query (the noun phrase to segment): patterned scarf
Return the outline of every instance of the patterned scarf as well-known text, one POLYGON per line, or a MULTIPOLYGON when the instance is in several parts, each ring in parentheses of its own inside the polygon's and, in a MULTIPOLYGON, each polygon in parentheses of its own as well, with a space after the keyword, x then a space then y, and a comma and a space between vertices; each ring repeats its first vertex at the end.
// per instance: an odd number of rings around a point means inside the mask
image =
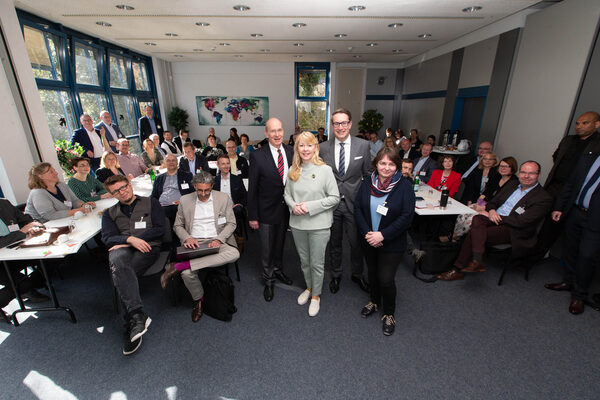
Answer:
POLYGON ((379 181, 377 171, 374 171, 371 176, 371 195, 375 197, 383 197, 391 192, 402 177, 401 171, 396 171, 395 174, 384 181, 379 181))

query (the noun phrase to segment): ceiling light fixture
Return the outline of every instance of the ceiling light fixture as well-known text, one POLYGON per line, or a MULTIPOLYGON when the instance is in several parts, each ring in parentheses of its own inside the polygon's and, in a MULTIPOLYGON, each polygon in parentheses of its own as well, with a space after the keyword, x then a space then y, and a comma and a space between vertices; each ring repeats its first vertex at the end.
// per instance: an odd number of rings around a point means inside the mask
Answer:
POLYGON ((463 11, 461 12, 470 13, 474 12, 479 11, 483 8, 480 6, 469 6, 471 7, 467 7, 461 10, 463 11))
POLYGON ((148 46, 156 46, 156 43, 152 42, 145 42, 144 44, 148 46))
POLYGON ((257 33, 254 33, 250 34, 250 36, 255 38, 259 37, 263 37, 263 34, 257 33))
POLYGON ((235 5, 237 6, 233 6, 233 9, 237 11, 246 11, 250 10, 250 7, 245 5, 235 5))
POLYGON ((357 59, 362 57, 359 55, 352 55, 354 56, 352 57, 357 59))
POLYGON ((401 23, 393 23, 386 25, 391 28, 397 28, 403 26, 403 24, 401 23))
POLYGON ((195 52, 201 52, 205 50, 198 48, 197 48, 192 50, 195 52))
POLYGON ((334 37, 339 38, 347 37, 347 34, 339 33, 340 34, 335 34, 334 37))
POLYGON ((262 49, 259 51, 263 52, 267 53, 265 52, 269 52, 272 50, 268 49, 262 49))
POLYGON ((233 56, 236 58, 240 58, 244 56, 242 55, 237 54, 233 56))
POLYGON ((400 49, 394 49, 393 48, 392 53, 397 54, 402 52, 404 50, 400 49))
POLYGON ((301 28, 306 26, 306 24, 304 23, 295 23, 291 25, 296 28, 301 28))
POLYGON ((304 56, 300 55, 294 55, 294 58, 301 58, 304 56))
POLYGON ((304 43, 299 42, 297 43, 292 44, 297 47, 305 46, 304 45, 304 43))
POLYGON ((97 25, 105 27, 110 27, 113 25, 109 23, 104 21, 97 21, 96 24, 97 25))
POLYGON ((230 43, 222 42, 218 44, 221 46, 230 46, 230 43))
POLYGON ((361 5, 355 5, 348 7, 349 12, 350 11, 362 11, 366 9, 366 7, 361 5))
POLYGON ((197 22, 194 24, 201 27, 205 27, 210 25, 210 23, 204 22, 197 22))
POLYGON ((334 53, 335 51, 335 49, 327 49, 326 51, 330 53, 334 53))
POLYGON ((426 33, 418 35, 419 38, 427 38, 433 36, 429 33, 426 33))
POLYGON ((165 36, 172 37, 176 37, 179 35, 175 33, 165 33, 165 36))
POLYGON ((378 45, 378 43, 377 43, 371 42, 373 43, 367 43, 366 46, 370 47, 374 47, 378 45))
POLYGON ((179 54, 175 54, 174 57, 177 57, 180 58, 185 56, 179 54))
POLYGON ((120 5, 116 5, 115 7, 122 10, 129 11, 136 9, 132 6, 127 5, 123 4, 118 4, 120 5))

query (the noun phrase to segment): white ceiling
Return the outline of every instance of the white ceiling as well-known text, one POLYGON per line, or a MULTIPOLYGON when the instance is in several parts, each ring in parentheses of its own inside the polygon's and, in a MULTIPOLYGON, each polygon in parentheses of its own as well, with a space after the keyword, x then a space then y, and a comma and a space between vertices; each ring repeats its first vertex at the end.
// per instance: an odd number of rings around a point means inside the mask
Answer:
POLYGON ((404 0, 165 0, 43 0, 13 0, 16 7, 71 28, 136 51, 170 61, 319 61, 352 62, 401 62, 534 5, 545 5, 561 0, 404 0), (232 7, 239 4, 250 6, 249 11, 236 11, 232 7), (481 10, 469 13, 461 10, 471 6, 481 6, 481 10), (351 11, 347 8, 356 5, 367 7, 362 11, 351 11), (135 8, 129 11, 116 8, 121 3, 135 8), (305 23, 303 28, 292 27, 293 23, 305 23), (110 27, 96 25, 100 21, 110 23, 110 27), (423 40, 417 36, 424 33, 432 34, 423 40), (394 23, 404 24, 394 29, 387 26, 394 23), (198 26, 197 21, 211 24, 204 27, 198 26), (164 33, 175 33, 178 37, 167 37, 164 33), (342 38, 335 38, 335 34, 347 34, 342 38), (262 37, 250 37, 254 33, 260 33, 262 37))

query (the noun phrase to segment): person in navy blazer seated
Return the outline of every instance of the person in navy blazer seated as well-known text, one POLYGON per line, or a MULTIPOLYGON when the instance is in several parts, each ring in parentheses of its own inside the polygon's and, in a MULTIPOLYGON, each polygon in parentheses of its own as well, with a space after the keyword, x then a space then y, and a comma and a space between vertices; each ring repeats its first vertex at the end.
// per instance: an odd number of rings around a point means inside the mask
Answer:
POLYGON ((430 179, 433 172, 437 167, 437 162, 430 157, 433 148, 431 144, 427 143, 421 146, 421 157, 413 159, 414 165, 414 176, 418 176, 420 181, 426 184, 430 179))
POLYGON ((92 173, 99 168, 101 158, 105 150, 111 150, 106 141, 105 132, 103 126, 99 130, 94 129, 93 121, 89 114, 84 113, 80 117, 82 128, 74 131, 70 140, 72 144, 78 143, 84 150, 84 154, 90 161, 90 166, 92 173))
POLYGON ((118 153, 117 144, 118 139, 127 137, 121 132, 118 126, 112 122, 111 116, 109 112, 105 110, 100 112, 100 116, 101 122, 94 126, 95 129, 99 131, 103 127, 105 132, 105 136, 110 148, 114 153, 118 153))
POLYGON ((231 160, 227 154, 218 155, 217 163, 219 172, 215 178, 213 189, 219 191, 228 195, 232 201, 234 213, 236 218, 236 236, 242 236, 243 230, 242 222, 245 221, 244 214, 246 212, 247 200, 247 192, 242 179, 240 176, 233 175, 230 170, 231 164, 231 160))
POLYGON ((148 105, 145 109, 146 115, 142 117, 138 120, 138 126, 140 141, 142 144, 144 140, 149 138, 150 135, 154 133, 159 134, 161 144, 163 140, 163 132, 164 132, 162 124, 160 117, 154 115, 152 106, 148 105))
POLYGON ((563 290, 571 290, 571 301, 569 307, 569 312, 576 315, 584 312, 584 304, 588 299, 588 291, 593 279, 600 255, 600 152, 589 152, 580 157, 579 161, 570 177, 557 197, 552 214, 553 221, 565 221, 564 249, 563 253, 565 261, 565 280, 559 283, 547 284, 545 288, 559 287, 563 290))
POLYGON ((206 158, 201 155, 200 152, 196 152, 194 145, 190 142, 185 142, 183 146, 184 153, 184 157, 181 157, 179 161, 179 169, 184 171, 189 172, 194 175, 202 171, 206 171, 209 172, 209 167, 206 158))
POLYGON ((268 144, 251 153, 250 158, 248 202, 248 214, 249 224, 252 229, 258 230, 261 242, 261 261, 265 286, 263 294, 266 301, 272 301, 274 294, 274 282, 276 278, 286 285, 291 285, 293 281, 283 273, 283 251, 287 229, 289 224, 289 210, 284 201, 284 190, 290 165, 293 158, 293 148, 283 144, 284 131, 281 121, 276 118, 271 118, 266 122, 265 133, 268 144))
POLYGON ((170 223, 171 228, 175 221, 177 210, 181 196, 195 191, 191 184, 193 175, 189 172, 178 169, 177 157, 172 154, 168 154, 165 158, 165 162, 167 171, 157 176, 154 183, 151 197, 156 198, 160 203, 170 223))
POLYGON ((372 163, 373 170, 370 179, 364 179, 354 202, 356 223, 367 265, 370 288, 370 300, 361 311, 361 315, 366 318, 382 308, 383 334, 387 336, 393 334, 395 327, 395 313, 396 293, 395 276, 398 265, 406 248, 406 233, 413 219, 415 203, 415 195, 410 181, 402 176, 402 161, 397 152, 390 148, 384 148, 378 152, 372 163))

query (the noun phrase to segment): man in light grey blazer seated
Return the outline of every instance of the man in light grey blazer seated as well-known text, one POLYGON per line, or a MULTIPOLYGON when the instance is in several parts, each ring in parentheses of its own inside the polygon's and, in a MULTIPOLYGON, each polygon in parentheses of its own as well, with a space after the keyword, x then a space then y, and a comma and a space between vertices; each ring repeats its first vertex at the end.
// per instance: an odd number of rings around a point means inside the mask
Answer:
POLYGON ((369 292, 369 286, 363 276, 363 256, 357 236, 354 215, 354 201, 363 178, 370 173, 371 154, 370 153, 369 142, 350 136, 350 130, 352 123, 350 111, 340 107, 333 112, 331 120, 335 136, 334 140, 328 140, 320 145, 320 154, 322 158, 332 169, 337 182, 340 195, 340 201, 333 214, 333 222, 329 244, 331 279, 329 286, 332 293, 336 293, 339 289, 342 272, 342 242, 344 231, 351 250, 351 263, 352 281, 358 284, 362 290, 369 292))
POLYGON ((194 176, 191 182, 196 193, 190 193, 181 197, 173 229, 185 247, 193 249, 198 247, 199 243, 208 243, 208 247, 219 249, 218 253, 208 255, 172 265, 164 272, 167 278, 181 272, 182 278, 194 301, 194 306, 192 312, 192 321, 197 322, 202 315, 202 300, 204 293, 201 281, 198 275, 199 270, 211 267, 221 266, 235 261, 240 257, 233 234, 236 227, 236 221, 231 200, 227 194, 212 190, 214 178, 210 173, 203 171, 194 176))

